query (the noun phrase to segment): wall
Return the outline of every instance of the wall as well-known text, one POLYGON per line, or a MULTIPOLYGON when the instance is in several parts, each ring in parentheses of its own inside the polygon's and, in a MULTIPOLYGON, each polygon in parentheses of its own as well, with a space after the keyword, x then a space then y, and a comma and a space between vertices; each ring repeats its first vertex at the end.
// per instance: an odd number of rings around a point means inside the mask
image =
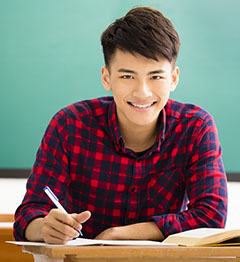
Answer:
POLYGON ((162 10, 164 14, 172 20, 180 35, 182 44, 178 64, 181 70, 180 77, 180 83, 172 98, 185 102, 192 102, 204 107, 214 116, 219 131, 219 135, 224 151, 223 158, 227 172, 240 172, 239 155, 240 140, 238 139, 240 126, 239 116, 240 110, 239 104, 240 90, 238 83, 240 72, 239 60, 240 56, 240 33, 239 29, 240 19, 239 13, 240 7, 240 0, 153 0, 149 1, 121 0, 99 0, 95 2, 78 0, 65 1, 53 0, 43 0, 39 1, 27 0, 22 1, 14 0, 4 1, 0 0, 0 107, 1 120, 0 139, 0 168, 31 168, 35 155, 44 131, 50 119, 57 110, 73 102, 83 99, 105 95, 100 79, 100 68, 103 64, 103 60, 99 38, 102 32, 107 26, 117 18, 123 16, 129 9, 138 4, 149 5, 162 10))

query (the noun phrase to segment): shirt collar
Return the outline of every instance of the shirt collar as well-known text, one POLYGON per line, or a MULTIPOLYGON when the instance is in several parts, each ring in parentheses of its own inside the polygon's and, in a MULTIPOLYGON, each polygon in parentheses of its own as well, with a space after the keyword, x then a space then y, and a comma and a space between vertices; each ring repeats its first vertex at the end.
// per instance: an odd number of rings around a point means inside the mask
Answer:
MULTIPOLYGON (((114 101, 115 100, 113 100, 110 106, 108 114, 108 124, 110 131, 111 138, 114 143, 117 150, 118 151, 120 151, 125 152, 124 139, 120 131, 120 129, 118 123, 116 111, 116 105, 114 101)), ((160 147, 162 142, 165 138, 166 126, 166 112, 165 108, 163 108, 159 116, 158 122, 159 128, 158 134, 155 142, 153 146, 152 147, 151 151, 160 151, 160 147)))

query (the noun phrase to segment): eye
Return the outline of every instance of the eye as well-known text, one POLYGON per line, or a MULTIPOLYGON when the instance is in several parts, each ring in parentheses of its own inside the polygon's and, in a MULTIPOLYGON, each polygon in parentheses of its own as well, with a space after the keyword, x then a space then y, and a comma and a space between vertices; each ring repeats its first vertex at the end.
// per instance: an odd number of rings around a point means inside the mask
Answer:
POLYGON ((163 76, 157 75, 151 77, 153 78, 151 79, 155 80, 159 80, 163 79, 163 76))
POLYGON ((124 75, 120 76, 120 78, 125 79, 134 79, 132 75, 124 75))

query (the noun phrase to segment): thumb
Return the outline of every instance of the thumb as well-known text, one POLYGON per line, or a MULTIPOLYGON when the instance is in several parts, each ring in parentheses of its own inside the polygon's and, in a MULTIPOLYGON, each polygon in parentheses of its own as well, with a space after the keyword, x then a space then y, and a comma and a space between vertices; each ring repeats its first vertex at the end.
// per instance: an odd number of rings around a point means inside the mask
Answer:
POLYGON ((91 216, 91 212, 89 211, 86 211, 82 212, 78 214, 72 214, 72 217, 78 222, 82 224, 83 223, 87 221, 91 216))

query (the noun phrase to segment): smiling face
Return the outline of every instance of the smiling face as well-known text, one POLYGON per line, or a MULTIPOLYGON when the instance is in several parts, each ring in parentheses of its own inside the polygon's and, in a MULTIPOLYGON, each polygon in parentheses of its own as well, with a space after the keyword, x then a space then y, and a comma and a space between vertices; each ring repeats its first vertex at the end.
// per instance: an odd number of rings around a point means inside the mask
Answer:
POLYGON ((130 128, 151 127, 156 126, 159 114, 166 104, 170 94, 170 92, 174 91, 178 82, 179 69, 176 67, 173 68, 172 64, 166 59, 162 58, 157 61, 150 59, 148 59, 138 54, 134 55, 128 52, 124 52, 118 49, 117 49, 111 62, 109 69, 102 67, 102 80, 104 87, 107 91, 111 90, 116 104, 118 120, 121 128, 132 129, 130 128))

